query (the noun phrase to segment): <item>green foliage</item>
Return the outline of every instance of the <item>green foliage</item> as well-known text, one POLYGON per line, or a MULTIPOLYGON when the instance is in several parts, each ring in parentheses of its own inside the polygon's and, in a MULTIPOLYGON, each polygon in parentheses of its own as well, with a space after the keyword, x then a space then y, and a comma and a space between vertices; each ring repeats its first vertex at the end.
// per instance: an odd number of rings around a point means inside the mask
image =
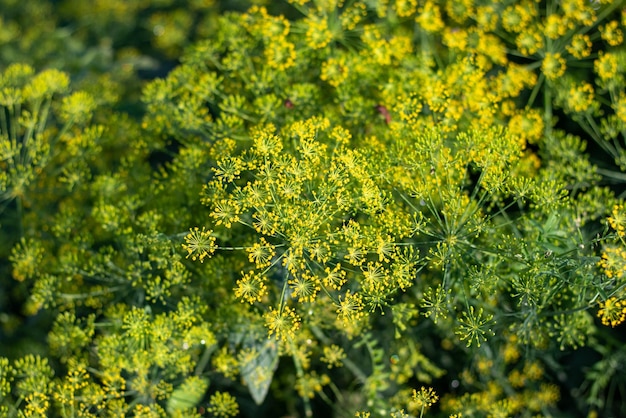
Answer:
POLYGON ((626 391, 619 373, 626 359, 617 328, 626 320, 626 213, 623 206, 624 156, 623 2, 328 1, 291 0, 281 5, 244 5, 228 12, 213 1, 96 2, 87 11, 81 1, 61 1, 56 15, 46 1, 39 10, 7 0, 0 37, 8 44, 0 55, 0 218, 2 272, 0 318, 0 413, 6 416, 258 416, 260 410, 287 415, 354 417, 465 416, 517 416, 626 413, 619 401, 626 391), (180 64, 162 77, 143 84, 138 73, 150 59, 138 52, 141 39, 151 44, 152 60, 179 59, 180 64), (594 354, 576 372, 566 366, 569 358, 578 361, 582 347, 594 354), (49 17, 42 28, 25 26, 25 15, 49 17), (72 46, 64 57, 50 58, 60 39, 72 46), (141 88, 142 109, 137 111, 135 93, 141 88), (2 64, 15 58, 28 64, 2 64))

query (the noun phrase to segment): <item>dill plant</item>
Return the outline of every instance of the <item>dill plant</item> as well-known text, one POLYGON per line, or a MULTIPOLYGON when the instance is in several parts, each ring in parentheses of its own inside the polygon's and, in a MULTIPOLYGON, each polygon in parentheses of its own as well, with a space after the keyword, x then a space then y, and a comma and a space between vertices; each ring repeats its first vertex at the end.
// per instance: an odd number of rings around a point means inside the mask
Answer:
MULTIPOLYGON (((563 2, 316 1, 290 0, 291 20, 260 6, 220 15, 212 37, 189 45, 175 70, 145 86, 142 95, 145 111, 140 122, 111 108, 115 101, 70 88, 67 74, 53 69, 38 74, 28 66, 10 66, 1 73, 2 195, 21 227, 6 258, 22 293, 24 314, 49 316, 46 341, 36 338, 40 352, 0 358, 0 411, 7 416, 232 416, 255 413, 249 402, 311 417, 323 409, 318 400, 332 406, 334 416, 526 416, 558 414, 560 397, 579 396, 578 411, 621 411, 609 394, 624 387, 617 374, 625 353, 610 330, 624 322, 624 218, 622 197, 602 184, 605 177, 621 178, 619 113, 623 84, 617 76, 622 23, 617 12, 622 2, 563 2), (584 384, 568 392, 560 357, 587 345, 604 357, 591 366, 584 384), (556 123, 557 108, 578 123, 615 159, 614 167, 597 169, 586 150, 589 141, 556 123), (582 71, 595 81, 579 81, 572 65, 587 60, 594 65, 582 71), (35 173, 23 182, 13 166, 35 173)), ((186 17, 153 15, 153 22, 180 28, 186 17)), ((167 50, 174 55, 184 35, 178 34, 167 50)))

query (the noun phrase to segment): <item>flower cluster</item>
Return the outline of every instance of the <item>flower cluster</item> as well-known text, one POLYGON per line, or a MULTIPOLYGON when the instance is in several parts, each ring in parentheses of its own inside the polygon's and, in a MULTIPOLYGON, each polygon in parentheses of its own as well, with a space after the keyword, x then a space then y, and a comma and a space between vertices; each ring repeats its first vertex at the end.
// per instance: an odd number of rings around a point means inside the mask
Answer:
MULTIPOLYGON (((596 1, 292 0, 211 14, 228 2, 196 0, 187 9, 176 0, 142 9, 143 2, 98 2, 92 11, 70 0, 60 2, 64 22, 76 14, 76 48, 91 39, 102 40, 81 62, 94 59, 80 75, 62 71, 52 61, 41 71, 23 64, 0 65, 0 232, 9 237, 0 250, 6 281, 0 281, 0 337, 16 347, 33 346, 38 356, 0 347, 0 414, 11 416, 201 416, 205 411, 215 416, 255 415, 255 405, 278 402, 304 416, 313 416, 323 400, 339 415, 407 417, 439 412, 452 416, 555 415, 562 389, 552 376, 571 376, 560 355, 585 345, 603 357, 587 369, 579 402, 567 406, 574 416, 594 404, 608 416, 626 415, 624 408, 610 403, 626 354, 612 333, 626 318, 625 204, 618 193, 626 170, 626 94, 623 1, 596 1), (118 51, 119 37, 138 26, 160 57, 174 57, 180 63, 167 72, 131 47, 118 51), (137 79, 160 75, 137 90, 137 79), (41 328, 31 334, 26 321, 41 328), (93 77, 98 68, 111 72, 93 77)), ((17 48, 16 34, 27 29, 17 17, 0 29, 8 55, 17 48)), ((38 39, 45 57, 55 37, 23 36, 23 44, 38 39)), ((17 1, 5 13, 17 16, 17 1)))

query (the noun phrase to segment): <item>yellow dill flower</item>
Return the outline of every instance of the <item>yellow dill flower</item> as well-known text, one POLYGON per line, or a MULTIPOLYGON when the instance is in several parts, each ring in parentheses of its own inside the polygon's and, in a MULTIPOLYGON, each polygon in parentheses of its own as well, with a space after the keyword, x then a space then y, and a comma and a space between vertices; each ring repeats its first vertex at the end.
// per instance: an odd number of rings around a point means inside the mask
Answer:
POLYGON ((337 305, 337 313, 339 318, 346 322, 358 321, 360 319, 364 316, 363 307, 364 309, 363 301, 361 295, 357 293, 352 294, 349 289, 344 296, 343 300, 340 299, 337 305))
POLYGON ((412 400, 416 403, 418 407, 424 408, 429 407, 436 403, 439 398, 433 389, 429 387, 428 389, 422 386, 419 391, 413 389, 412 400))
POLYGON ((282 340, 283 342, 292 341, 295 337, 295 333, 300 327, 301 319, 292 308, 285 306, 283 308, 277 310, 270 307, 268 312, 266 312, 264 316, 265 320, 265 324, 268 329, 268 335, 273 336, 278 340, 282 340))
POLYGON ((564 74, 566 70, 566 60, 562 57, 560 53, 547 53, 544 58, 541 69, 544 74, 548 80, 556 80, 564 74))
POLYGON ((554 14, 549 14, 545 20, 543 33, 549 38, 554 40, 559 38, 563 36, 569 29, 565 19, 562 15, 554 14))
POLYGON ((505 345, 502 350, 502 358, 504 359, 505 363, 509 364, 513 363, 518 360, 521 355, 519 349, 516 336, 514 336, 509 339, 505 345))
POLYGON ((400 61, 404 59, 408 56, 411 56, 414 52, 411 38, 407 36, 395 36, 388 40, 388 46, 391 53, 393 57, 400 61))
POLYGON ((212 217, 216 219, 215 223, 218 227, 222 223, 226 228, 230 228, 232 224, 238 222, 240 218, 239 217, 240 209, 238 205, 234 202, 226 199, 221 200, 216 202, 214 208, 210 215, 212 217))
POLYGON ((618 236, 622 238, 626 235, 626 211, 624 211, 624 204, 618 204, 613 206, 611 215, 608 219, 609 225, 616 231, 618 236))
POLYGON ((595 11, 592 6, 593 2, 586 0, 562 0, 561 4, 561 8, 564 13, 564 15, 567 19, 578 23, 583 26, 592 26, 596 19, 595 11))
POLYGON ((340 290, 343 285, 346 281, 346 272, 341 268, 341 264, 339 263, 331 270, 329 266, 324 269, 326 274, 323 278, 322 281, 325 286, 335 290, 340 290))
POLYGON ((616 21, 612 21, 600 27, 601 38, 611 46, 617 46, 623 43, 623 31, 619 27, 619 23, 616 21))
POLYGON ((594 70, 601 80, 606 81, 613 79, 617 76, 618 66, 618 62, 617 58, 614 54, 610 53, 605 53, 604 51, 600 51, 597 58, 594 62, 594 70))
POLYGON ((522 90, 526 87, 534 85, 536 81, 536 74, 523 66, 512 63, 507 65, 507 69, 505 73, 501 73, 496 79, 497 91, 504 97, 517 97, 522 90))
POLYGON ((409 17, 415 14, 417 10, 418 0, 396 0, 395 4, 393 4, 393 8, 394 8, 398 16, 404 18, 409 17))
POLYGON ((440 7, 430 0, 427 0, 424 5, 424 6, 419 9, 419 14, 416 19, 417 23, 427 32, 435 33, 440 31, 444 29, 445 25, 442 19, 440 7))
POLYGON ((525 386, 527 382, 526 383, 526 378, 523 374, 523 373, 516 369, 515 369, 511 371, 507 377, 507 379, 511 385, 515 388, 521 388, 525 386))
POLYGON ((469 32, 464 29, 460 28, 446 28, 443 34, 443 42, 447 47, 461 51, 465 51, 468 47, 469 32))
POLYGON ((49 99, 55 94, 65 92, 69 87, 70 80, 68 75, 65 73, 55 69, 49 69, 41 72, 32 77, 29 84, 24 87, 23 94, 25 98, 33 100, 49 99))
POLYGON ((531 28, 527 30, 522 32, 515 38, 515 42, 516 46, 520 53, 524 55, 531 55, 535 54, 545 46, 544 41, 544 37, 540 31, 535 28, 531 28))
MULTIPOLYGON (((449 17, 457 23, 462 24, 468 19, 475 15, 473 8, 475 2, 472 0, 459 0, 453 1, 446 2, 446 12, 449 17)), ((483 30, 485 28, 481 27, 483 30)))
POLYGON ((67 123, 73 123, 80 124, 89 122, 93 112, 96 108, 96 101, 89 93, 82 91, 78 91, 67 97, 64 96, 61 107, 60 116, 63 121, 67 123))
POLYGON ((255 263, 256 268, 260 269, 269 266, 272 259, 275 254, 274 246, 269 244, 262 236, 258 243, 253 244, 253 245, 245 250, 248 252, 248 258, 250 262, 255 263))
POLYGON ((424 86, 422 93, 425 100, 431 111, 437 113, 443 112, 447 107, 449 103, 449 94, 447 90, 446 85, 440 80, 434 80, 433 82, 428 84, 424 86))
POLYGON ((529 379, 534 381, 538 381, 543 377, 544 373, 544 369, 542 365, 537 361, 527 362, 524 366, 523 371, 524 375, 529 379))
POLYGON ((230 353, 227 346, 223 346, 216 354, 212 356, 212 365, 215 370, 223 375, 227 378, 231 379, 235 377, 239 371, 238 368, 238 362, 236 358, 230 353))
POLYGON ((314 398, 316 393, 318 393, 322 391, 323 386, 328 385, 331 381, 329 377, 325 374, 318 376, 314 370, 313 372, 304 374, 303 376, 298 378, 295 385, 295 388, 301 397, 305 397, 310 399, 314 398))
POLYGON ((283 71, 294 66, 295 65, 296 55, 295 46, 283 37, 278 37, 271 40, 266 46, 264 53, 268 66, 276 69, 280 71, 283 71))
POLYGON ((13 277, 18 281, 23 281, 30 278, 36 277, 45 255, 45 250, 41 244, 38 241, 22 238, 18 244, 13 248, 12 253, 9 258, 13 266, 13 277))
POLYGON ((496 29, 500 18, 499 14, 494 5, 495 4, 488 4, 490 5, 480 6, 476 8, 475 18, 474 18, 478 26, 488 33, 496 29))
POLYGON ((537 400, 540 404, 540 408, 537 409, 538 411, 547 407, 553 407, 559 401, 560 397, 560 391, 558 386, 553 384, 548 384, 544 383, 541 384, 536 397, 537 400))
POLYGON ((307 27, 305 36, 306 44, 313 49, 321 49, 327 46, 333 39, 333 35, 329 28, 327 20, 319 17, 310 17, 305 20, 307 27))
POLYGON ((393 109, 394 114, 398 115, 400 119, 410 124, 417 122, 420 117, 422 110, 422 104, 420 100, 414 96, 409 97, 400 97, 396 100, 396 104, 393 109))
POLYGON ((235 398, 230 393, 218 391, 212 395, 209 400, 209 405, 207 411, 216 417, 224 418, 237 416, 239 413, 239 409, 238 404, 235 398))
POLYGON ((587 57, 591 54, 592 47, 592 43, 590 37, 586 34, 577 34, 572 37, 569 45, 566 46, 566 50, 573 56, 578 59, 581 59, 587 57))
POLYGON ((509 6, 502 12, 501 21, 503 28, 507 31, 517 33, 525 31, 533 20, 537 15, 537 11, 534 2, 527 1, 509 6))
POLYGON ((626 250, 620 247, 611 246, 607 246, 602 254, 601 259, 598 264, 602 269, 608 278, 622 278, 626 273, 626 250))
POLYGON ((298 302, 313 302, 318 293, 321 289, 320 285, 315 278, 303 272, 296 277, 289 280, 288 283, 293 293, 293 297, 298 298, 298 302))
POLYGON ((593 108, 594 94, 593 86, 588 83, 584 82, 580 85, 575 85, 570 88, 566 100, 566 108, 574 112, 584 112, 593 108))
POLYGON ((345 57, 341 57, 337 58, 330 58, 322 63, 320 78, 324 81, 326 81, 334 87, 337 87, 343 83, 347 79, 349 72, 349 67, 346 63, 345 57))
POLYGON ((338 367, 342 367, 342 360, 347 357, 344 349, 334 344, 333 344, 329 346, 324 346, 323 351, 323 356, 319 359, 327 364, 328 368, 338 367))
POLYGON ((243 277, 237 281, 235 291, 235 296, 243 302, 247 302, 251 304, 256 302, 260 302, 267 293, 266 279, 265 276, 259 274, 253 271, 246 273, 242 273, 243 277))
POLYGON ((522 113, 519 113, 512 117, 509 122, 508 127, 510 133, 524 140, 529 143, 535 143, 543 136, 545 126, 540 112, 535 109, 530 109, 522 113))
POLYGON ((199 260, 202 263, 204 259, 210 257, 218 247, 215 243, 216 239, 212 234, 213 231, 207 230, 203 227, 200 231, 198 227, 194 227, 184 238, 185 243, 181 245, 188 253, 187 258, 191 257, 193 261, 199 260))
POLYGON ((354 2, 350 7, 343 10, 339 17, 339 20, 342 28, 347 31, 351 31, 355 29, 363 20, 367 15, 367 5, 363 2, 354 2))
POLYGON ((476 51, 482 54, 492 62, 502 66, 506 65, 507 61, 508 61, 506 48, 499 38, 491 34, 480 31, 476 48, 476 51))
POLYGON ((600 308, 598 312, 598 316, 601 320, 604 325, 614 327, 622 323, 626 320, 626 301, 615 298, 617 297, 612 297, 604 301, 599 303, 600 308))

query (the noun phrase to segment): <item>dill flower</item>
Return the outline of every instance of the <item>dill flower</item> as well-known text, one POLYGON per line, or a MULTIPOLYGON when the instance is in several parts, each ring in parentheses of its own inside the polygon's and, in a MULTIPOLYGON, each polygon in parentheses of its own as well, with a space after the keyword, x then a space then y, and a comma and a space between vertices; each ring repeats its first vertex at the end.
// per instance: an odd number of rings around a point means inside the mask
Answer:
POLYGON ((562 57, 560 53, 547 53, 544 58, 541 69, 544 74, 548 80, 556 80, 564 74, 566 70, 566 60, 562 57))
POLYGON ((243 274, 243 277, 237 281, 237 285, 235 289, 235 296, 243 302, 247 302, 251 304, 256 302, 260 302, 267 293, 266 278, 263 276, 253 271, 243 274))
POLYGON ((219 391, 210 396, 209 406, 207 409, 207 411, 217 417, 233 417, 239 415, 239 409, 238 404, 235 398, 230 394, 226 392, 219 391))
POLYGON ((313 302, 317 294, 320 290, 319 283, 315 279, 315 278, 305 273, 301 273, 296 277, 287 281, 293 292, 293 296, 298 298, 298 302, 313 302))
POLYGON ((540 112, 535 109, 530 109, 515 115, 510 119, 508 126, 509 132, 513 135, 515 135, 529 143, 536 143, 540 140, 544 133, 545 125, 540 112))
POLYGON ((525 4, 515 4, 508 7, 502 12, 502 25, 505 30, 509 32, 519 33, 525 30, 536 14, 536 11, 527 9, 528 2, 525 4))
POLYGON ((329 28, 327 19, 312 17, 306 20, 308 27, 305 36, 306 42, 309 47, 316 50, 326 47, 333 39, 333 34, 329 28))
POLYGON ((188 253, 187 258, 191 257, 193 261, 199 260, 202 263, 204 259, 210 257, 218 247, 215 243, 216 239, 212 235, 213 231, 207 230, 203 227, 201 231, 198 227, 190 229, 189 233, 184 238, 185 243, 181 245, 188 253))
POLYGON ((599 303, 600 308, 598 312, 598 316, 601 320, 603 325, 614 327, 622 323, 626 320, 626 301, 612 297, 604 301, 599 303))
POLYGON ((264 316, 266 321, 265 325, 268 329, 268 335, 273 336, 277 339, 286 342, 295 338, 295 333, 300 327, 301 319, 292 308, 285 306, 280 309, 273 309, 271 306, 264 316))
POLYGON ((20 242, 13 248, 11 256, 9 258, 13 265, 13 277, 18 281, 23 281, 29 278, 35 277, 44 258, 45 250, 38 241, 22 238, 20 242))
POLYGON ((433 33, 438 32, 444 29, 445 25, 442 19, 441 11, 438 5, 437 5, 432 1, 428 0, 419 10, 419 15, 416 19, 417 22, 425 31, 433 33))
POLYGON ((477 6, 475 14, 475 20, 478 26, 482 28, 485 32, 490 32, 496 29, 499 21, 499 16, 496 8, 494 4, 490 4, 483 6, 477 6))
POLYGON ((462 24, 469 18, 475 14, 473 10, 473 0, 461 0, 453 2, 446 2, 446 12, 449 17, 457 23, 462 24))
POLYGON ((586 34, 577 34, 572 37, 569 45, 566 46, 566 50, 573 56, 578 59, 581 59, 587 57, 591 54, 592 47, 592 43, 590 37, 586 34))
POLYGON ((570 89, 566 97, 566 107, 574 112, 584 112, 593 108, 594 100, 594 93, 593 86, 590 84, 585 82, 580 85, 573 85, 570 89))
POLYGON ((288 41, 283 37, 278 38, 274 38, 265 49, 265 56, 268 64, 271 68, 275 68, 279 71, 283 71, 294 66, 296 59, 295 45, 288 41))
POLYGON ((270 265, 271 260, 275 254, 274 246, 270 245, 262 236, 259 241, 246 250, 248 253, 248 258, 251 263, 255 263, 256 268, 262 268, 266 267, 270 265))
POLYGON ((427 390, 423 385, 419 391, 413 389, 412 399, 417 405, 423 409, 431 406, 436 403, 439 398, 433 389, 429 387, 427 390))
POLYGON ((407 18, 415 14, 417 7, 417 0, 398 0, 394 6, 396 12, 399 17, 407 18))
POLYGON ((541 32, 533 28, 523 32, 519 33, 515 40, 516 46, 521 53, 525 55, 532 55, 536 53, 540 50, 544 48, 544 37, 541 32))
POLYGON ((609 53, 605 53, 601 50, 598 54, 598 58, 594 62, 594 69, 596 73, 602 81, 608 81, 616 77, 618 72, 618 61, 616 55, 609 53))
POLYGON ((611 216, 608 219, 609 224, 616 232, 619 237, 622 238, 626 235, 626 210, 625 212, 623 204, 613 205, 611 216))
POLYGON ((63 121, 69 123, 74 123, 79 124, 88 122, 93 112, 96 108, 96 101, 90 94, 83 91, 78 91, 69 96, 63 98, 60 115, 63 121))
POLYGON ((593 2, 582 0, 562 0, 561 7, 567 20, 571 20, 583 26, 592 26, 596 19, 596 15, 595 10, 591 7, 593 2))
POLYGON ((331 380, 325 373, 320 376, 314 371, 304 375, 298 379, 295 385, 295 388, 301 397, 305 397, 310 399, 314 398, 316 393, 322 392, 322 387, 329 384, 331 380))
POLYGON ((602 39, 606 42, 611 46, 617 46, 623 43, 623 32, 619 27, 619 23, 616 21, 611 21, 605 25, 601 26, 600 31, 602 39))
POLYGON ((334 87, 337 87, 343 83, 344 83, 348 76, 349 68, 344 57, 340 58, 331 58, 323 62, 322 65, 320 78, 324 81, 326 81, 334 87))
POLYGON ((346 272, 342 268, 340 262, 331 270, 329 266, 324 269, 326 274, 323 278, 322 281, 325 286, 335 290, 340 290, 346 281, 346 272))
POLYGON ((554 40, 560 38, 567 32, 568 28, 565 21, 564 17, 558 14, 551 14, 546 17, 544 24, 544 32, 547 37, 554 40))
POLYGON ((462 318, 459 319, 460 325, 455 332, 459 336, 460 340, 467 340, 467 347, 471 346, 473 342, 476 342, 477 346, 480 347, 482 341, 486 341, 486 334, 495 335, 490 329, 485 326, 494 318, 492 314, 483 315, 483 310, 482 306, 476 313, 473 306, 470 305, 469 312, 463 312, 462 318))
POLYGON ((607 246, 604 250, 601 256, 601 260, 597 263, 604 272, 608 278, 622 278, 626 273, 626 252, 623 248, 611 246, 607 246))
POLYGON ((329 346, 324 346, 323 351, 323 355, 320 360, 327 364, 328 368, 337 367, 342 367, 342 360, 347 357, 344 349, 334 344, 329 346))
POLYGON ((337 307, 337 311, 339 318, 343 320, 344 322, 357 321, 364 316, 363 307, 363 301, 361 295, 355 293, 351 293, 349 289, 345 295, 344 299, 339 301, 337 307))

